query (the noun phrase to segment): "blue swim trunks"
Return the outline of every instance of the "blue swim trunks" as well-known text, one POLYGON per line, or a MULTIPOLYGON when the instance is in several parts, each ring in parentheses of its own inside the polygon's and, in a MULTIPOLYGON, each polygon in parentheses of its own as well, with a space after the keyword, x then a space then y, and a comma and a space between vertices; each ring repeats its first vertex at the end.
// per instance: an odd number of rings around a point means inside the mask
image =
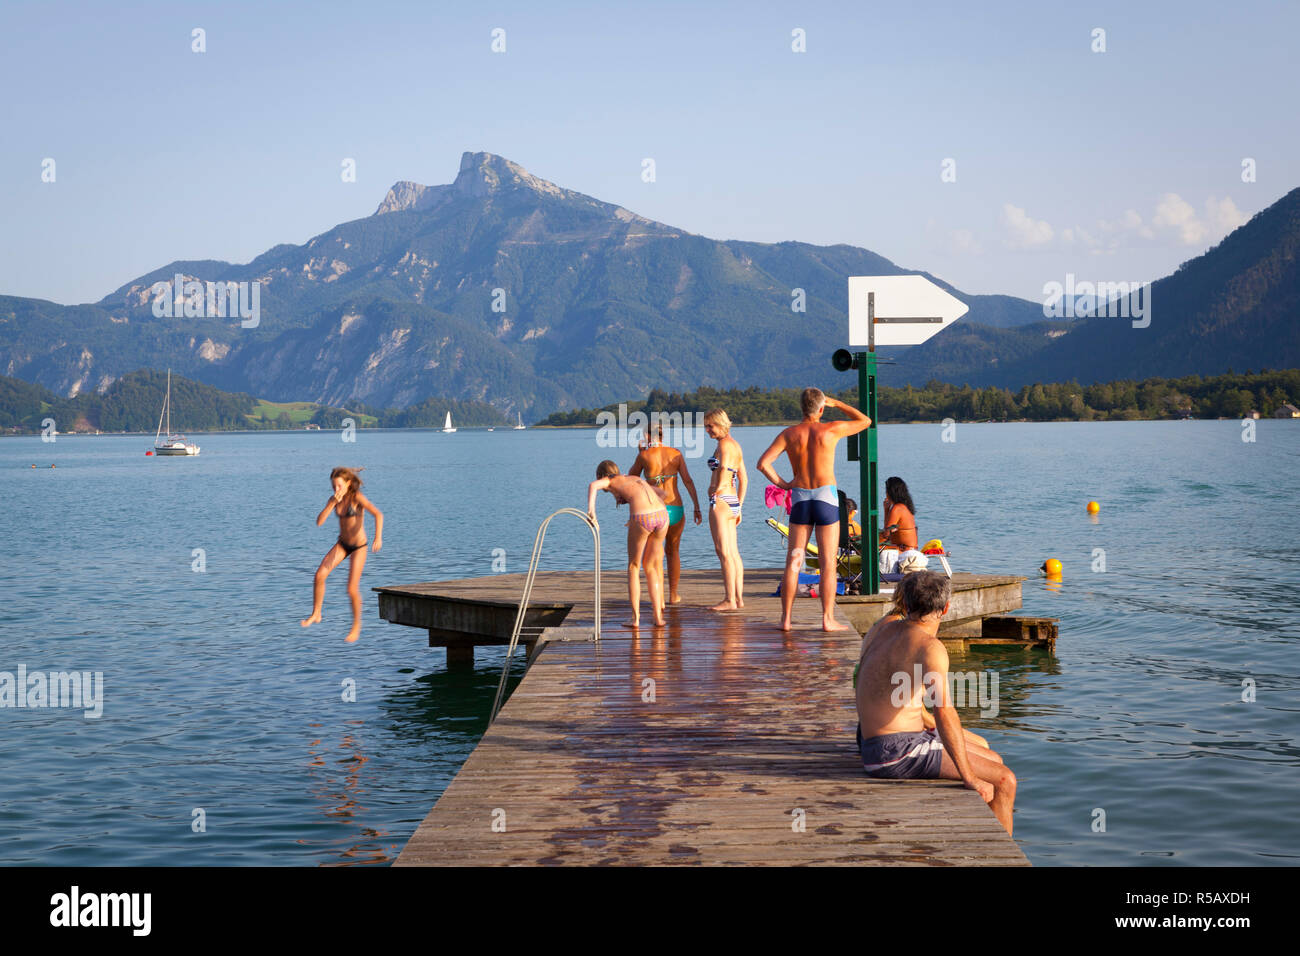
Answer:
POLYGON ((682 505, 666 505, 669 516, 669 527, 674 526, 684 520, 684 509, 682 505))
POLYGON ((935 729, 881 735, 866 739, 862 738, 859 726, 857 730, 857 742, 864 769, 868 776, 887 779, 934 779, 939 777, 942 763, 943 746, 935 729))
POLYGON ((792 505, 789 518, 789 524, 821 526, 840 523, 838 494, 836 485, 832 484, 813 489, 791 488, 792 505))

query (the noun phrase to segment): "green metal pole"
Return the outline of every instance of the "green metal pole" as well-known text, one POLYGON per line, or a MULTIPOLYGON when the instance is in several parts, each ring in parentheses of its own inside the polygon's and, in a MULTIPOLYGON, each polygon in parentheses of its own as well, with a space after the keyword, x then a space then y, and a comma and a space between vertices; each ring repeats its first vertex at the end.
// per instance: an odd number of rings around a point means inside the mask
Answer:
POLYGON ((877 546, 880 522, 878 490, 877 373, 876 354, 872 351, 857 354, 859 375, 859 407, 872 421, 865 433, 865 454, 860 453, 860 513, 864 516, 862 546, 864 594, 878 594, 880 590, 879 564, 877 554, 877 546))

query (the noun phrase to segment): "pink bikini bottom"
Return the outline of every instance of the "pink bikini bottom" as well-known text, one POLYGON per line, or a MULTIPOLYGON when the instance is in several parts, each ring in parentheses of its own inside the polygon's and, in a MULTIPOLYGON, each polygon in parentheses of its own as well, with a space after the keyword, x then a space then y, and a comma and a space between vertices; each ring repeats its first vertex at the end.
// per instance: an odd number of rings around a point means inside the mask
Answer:
POLYGON ((654 534, 669 524, 669 516, 667 510, 658 511, 631 515, 631 520, 636 521, 647 533, 654 534))

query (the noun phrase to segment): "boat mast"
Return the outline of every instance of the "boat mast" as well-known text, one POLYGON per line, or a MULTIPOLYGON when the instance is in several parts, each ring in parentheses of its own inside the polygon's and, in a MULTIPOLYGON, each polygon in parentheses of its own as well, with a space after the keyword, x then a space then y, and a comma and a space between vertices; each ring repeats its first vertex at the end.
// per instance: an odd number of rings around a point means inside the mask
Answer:
POLYGON ((172 433, 170 425, 170 369, 168 370, 167 389, 165 403, 167 418, 167 428, 170 440, 172 433))
MULTIPOLYGON (((160 418, 155 438, 155 445, 157 445, 160 435, 163 422, 163 417, 167 408, 167 398, 165 397, 163 408, 160 411, 160 418)), ((168 395, 169 393, 169 384, 168 386, 168 395)))

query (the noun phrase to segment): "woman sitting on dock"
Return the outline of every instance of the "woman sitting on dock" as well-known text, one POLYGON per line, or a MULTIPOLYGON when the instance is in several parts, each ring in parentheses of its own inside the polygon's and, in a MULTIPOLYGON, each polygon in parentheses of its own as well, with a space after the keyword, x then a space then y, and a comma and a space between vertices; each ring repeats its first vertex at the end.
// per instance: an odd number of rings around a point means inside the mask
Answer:
POLYGON ((680 540, 686 526, 683 500, 678 488, 678 477, 684 483, 694 505, 694 522, 697 526, 703 521, 696 490, 681 451, 664 444, 663 425, 657 425, 657 440, 651 441, 640 452, 628 473, 628 477, 639 477, 644 473, 648 480, 663 491, 669 518, 669 525, 665 541, 665 551, 667 560, 669 591, 668 603, 677 604, 681 600, 678 590, 680 575, 680 540))
POLYGON ((747 487, 747 477, 741 448, 737 441, 730 437, 731 422, 724 409, 716 408, 706 414, 704 421, 706 433, 719 442, 708 464, 713 473, 709 488, 710 526, 723 574, 724 600, 709 610, 735 610, 743 607, 743 567, 737 541, 737 532, 747 487))
POLYGON ((670 516, 663 502, 664 493, 642 478, 621 475, 614 461, 606 460, 599 464, 596 471, 597 479, 589 484, 587 511, 593 523, 597 524, 595 508, 596 493, 601 490, 610 491, 617 504, 629 503, 633 511, 628 522, 628 589, 633 618, 630 627, 639 627, 640 569, 644 563, 655 625, 663 627, 663 563, 664 545, 670 516))
POLYGON ((352 627, 345 639, 349 643, 357 641, 360 633, 362 604, 359 583, 366 560, 367 542, 365 537, 364 513, 369 511, 375 518, 375 532, 374 551, 380 551, 382 544, 383 514, 360 491, 362 481, 354 469, 336 466, 329 475, 334 492, 316 519, 317 527, 324 523, 332 510, 338 519, 340 530, 339 538, 323 559, 315 574, 312 615, 300 622, 303 628, 320 621, 326 579, 335 567, 347 557, 351 560, 348 583, 348 591, 353 613, 352 627))
POLYGON ((881 550, 893 549, 900 553, 887 573, 891 573, 913 553, 920 555, 915 515, 915 508, 907 486, 900 477, 890 476, 885 483, 886 492, 883 503, 884 527, 880 532, 879 545, 881 550))

